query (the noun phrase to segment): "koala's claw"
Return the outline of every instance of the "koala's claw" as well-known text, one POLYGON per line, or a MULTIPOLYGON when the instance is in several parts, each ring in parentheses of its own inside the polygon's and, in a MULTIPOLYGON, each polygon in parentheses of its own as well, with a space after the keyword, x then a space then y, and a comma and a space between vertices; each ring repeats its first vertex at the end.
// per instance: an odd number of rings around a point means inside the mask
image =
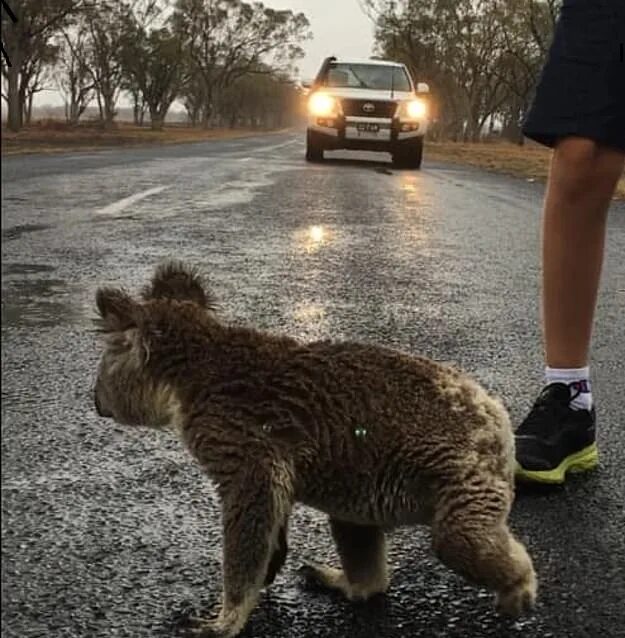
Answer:
POLYGON ((195 616, 190 616, 188 620, 196 626, 189 628, 189 634, 192 636, 196 636, 199 638, 225 638, 228 634, 224 633, 220 625, 218 618, 211 619, 195 616))
POLYGON ((310 562, 305 562, 297 568, 296 572, 303 578, 307 579, 311 579, 315 577, 317 573, 316 567, 317 567, 314 563, 310 562))
POLYGON ((228 638, 233 635, 229 633, 219 626, 218 621, 205 621, 196 627, 191 628, 189 631, 191 636, 194 636, 200 638, 228 638))
POLYGON ((535 607, 537 583, 533 570, 524 581, 509 591, 499 593, 496 599, 496 609, 500 614, 514 618, 531 611, 535 607))
POLYGON ((310 562, 306 562, 297 568, 296 572, 303 581, 303 584, 308 587, 327 587, 327 583, 322 577, 323 566, 311 561, 310 562))
POLYGON ((239 635, 242 629, 242 625, 239 615, 235 613, 225 614, 222 611, 217 617, 213 618, 189 617, 189 621, 198 625, 190 629, 191 635, 203 638, 234 638, 239 635))

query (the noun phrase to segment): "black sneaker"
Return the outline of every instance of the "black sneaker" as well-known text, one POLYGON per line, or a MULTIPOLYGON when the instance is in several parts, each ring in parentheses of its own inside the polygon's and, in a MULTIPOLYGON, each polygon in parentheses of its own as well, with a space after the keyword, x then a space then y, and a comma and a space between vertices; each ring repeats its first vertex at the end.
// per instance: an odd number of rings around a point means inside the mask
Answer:
POLYGON ((516 479, 545 483, 563 483, 568 472, 581 472, 595 468, 598 464, 598 452, 595 436, 595 409, 587 410, 575 410, 570 407, 571 393, 569 386, 563 383, 554 383, 545 387, 536 401, 530 412, 515 433, 516 457, 516 479))

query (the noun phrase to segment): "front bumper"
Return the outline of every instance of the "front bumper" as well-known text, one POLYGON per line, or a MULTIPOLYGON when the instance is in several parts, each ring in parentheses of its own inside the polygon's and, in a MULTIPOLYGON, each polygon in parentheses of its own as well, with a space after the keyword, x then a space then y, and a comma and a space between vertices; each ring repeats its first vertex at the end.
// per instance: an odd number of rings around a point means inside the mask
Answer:
POLYGON ((406 121, 393 118, 372 118, 351 116, 347 117, 341 115, 332 118, 324 117, 309 117, 308 127, 322 143, 324 148, 331 149, 390 151, 409 144, 416 139, 425 135, 428 124, 424 121, 406 121), (372 127, 377 128, 375 132, 368 130, 372 127))

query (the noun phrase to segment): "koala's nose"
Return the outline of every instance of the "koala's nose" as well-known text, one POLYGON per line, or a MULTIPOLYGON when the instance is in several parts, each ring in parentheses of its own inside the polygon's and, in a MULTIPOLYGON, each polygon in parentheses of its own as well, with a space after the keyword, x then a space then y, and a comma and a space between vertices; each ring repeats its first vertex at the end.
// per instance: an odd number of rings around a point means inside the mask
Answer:
POLYGON ((94 401, 96 409, 97 414, 101 417, 111 417, 112 415, 103 410, 99 401, 98 396, 96 392, 94 392, 94 401))

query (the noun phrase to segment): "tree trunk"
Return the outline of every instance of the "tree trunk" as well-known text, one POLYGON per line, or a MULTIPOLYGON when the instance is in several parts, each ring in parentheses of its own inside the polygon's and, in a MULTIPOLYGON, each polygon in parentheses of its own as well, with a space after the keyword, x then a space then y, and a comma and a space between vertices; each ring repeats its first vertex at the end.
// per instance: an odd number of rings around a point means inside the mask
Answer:
POLYGON ((159 109, 154 107, 150 107, 151 129, 154 130, 162 130, 164 125, 164 117, 159 109))
POLYGON ((104 127, 108 129, 112 128, 114 119, 116 114, 115 110, 115 106, 113 102, 112 96, 104 96, 104 127))
POLYGON ((22 128, 23 107, 21 100, 19 81, 19 70, 21 62, 14 53, 12 61, 12 65, 8 70, 8 126, 11 131, 17 132, 22 128))
POLYGON ((479 117, 471 113, 468 118, 466 125, 464 139, 465 142, 469 141, 474 143, 480 141, 481 128, 480 124, 479 117))
POLYGON ((514 143, 522 143, 523 134, 521 133, 521 129, 517 122, 509 121, 504 126, 502 130, 502 137, 507 140, 514 143))
POLYGON ((133 121, 135 125, 140 127, 143 126, 145 111, 145 105, 143 101, 140 93, 134 92, 133 95, 133 121))
POLYGON ((211 118, 213 114, 213 109, 212 96, 205 96, 203 105, 201 107, 201 124, 203 129, 209 129, 211 125, 211 118))
POLYGON ((202 128, 206 129, 210 129, 211 115, 211 109, 207 107, 206 106, 203 110, 202 115, 202 128))
POLYGON ((99 88, 96 88, 96 97, 98 106, 99 114, 100 121, 104 122, 104 112, 102 102, 102 96, 100 91, 99 88))
POLYGON ((30 92, 28 98, 27 102, 27 106, 25 114, 25 123, 27 126, 31 124, 32 120, 33 105, 34 99, 34 92, 30 92))
POLYGON ((76 100, 72 100, 70 107, 70 125, 74 126, 78 124, 81 113, 80 106, 79 102, 76 100))

